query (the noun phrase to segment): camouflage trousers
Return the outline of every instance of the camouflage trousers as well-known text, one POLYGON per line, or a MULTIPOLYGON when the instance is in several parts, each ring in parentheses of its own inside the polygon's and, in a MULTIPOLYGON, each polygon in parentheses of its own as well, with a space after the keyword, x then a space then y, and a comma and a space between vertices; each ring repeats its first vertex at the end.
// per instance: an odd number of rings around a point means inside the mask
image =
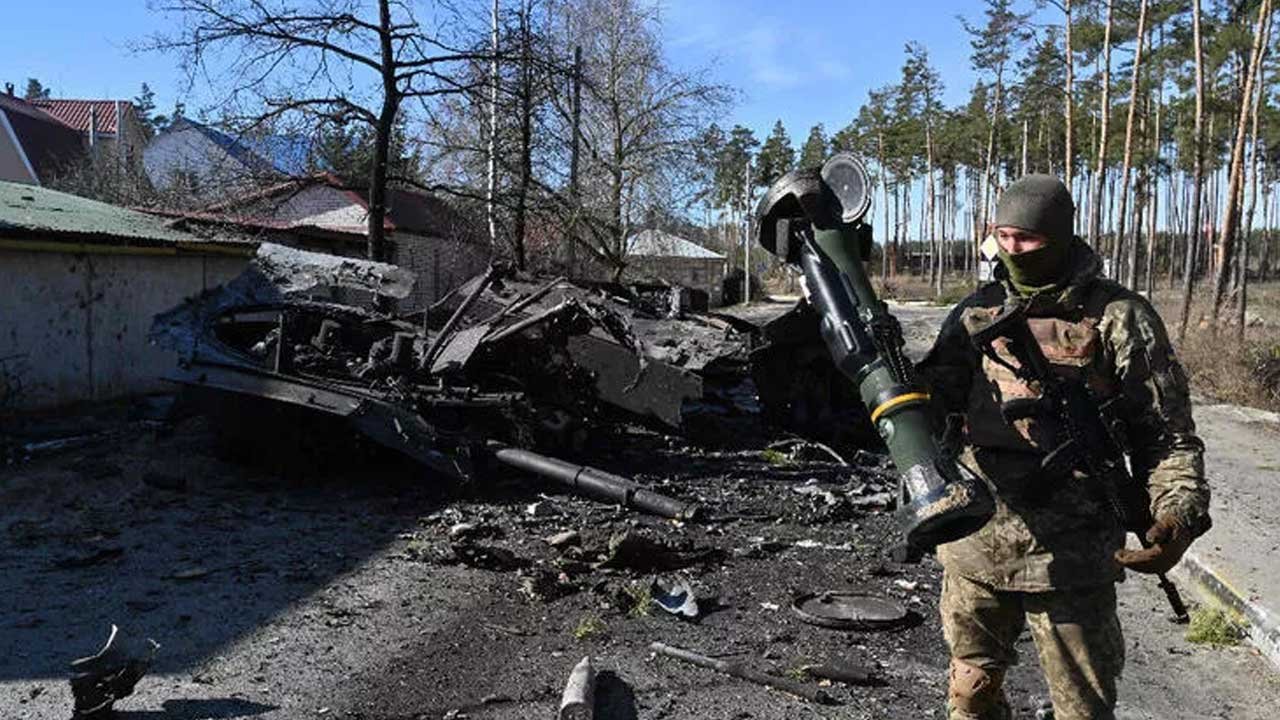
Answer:
MULTIPOLYGON (((1051 695, 1056 720, 1114 720, 1117 681, 1124 665, 1124 642, 1116 611, 1116 596, 1113 584, 1039 592, 1002 591, 951 573, 944 573, 940 607, 943 629, 952 657, 991 673, 1002 675, 1004 670, 1018 661, 1014 644, 1024 627, 1029 625, 1051 695)), ((948 707, 948 720, 1004 720, 1012 715, 1002 691, 996 706, 978 716, 955 707, 948 707)))

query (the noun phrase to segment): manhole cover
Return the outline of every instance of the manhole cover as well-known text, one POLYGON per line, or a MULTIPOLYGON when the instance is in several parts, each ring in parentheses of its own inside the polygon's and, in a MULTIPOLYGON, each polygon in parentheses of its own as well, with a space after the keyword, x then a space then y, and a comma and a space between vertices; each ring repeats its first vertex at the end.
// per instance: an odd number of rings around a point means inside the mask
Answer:
POLYGON ((902 624, 906 619, 908 611, 900 604, 887 598, 853 592, 829 591, 818 594, 809 594, 796 598, 791 605, 793 611, 803 622, 828 628, 869 630, 890 628, 902 624))

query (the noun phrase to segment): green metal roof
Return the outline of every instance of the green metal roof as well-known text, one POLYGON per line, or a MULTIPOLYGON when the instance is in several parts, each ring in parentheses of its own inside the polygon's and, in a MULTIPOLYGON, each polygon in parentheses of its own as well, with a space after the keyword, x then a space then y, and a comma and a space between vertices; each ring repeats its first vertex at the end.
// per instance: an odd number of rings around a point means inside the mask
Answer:
POLYGON ((44 239, 57 239, 61 236, 77 242, 168 246, 178 244, 201 243, 253 245, 256 241, 240 236, 228 234, 198 235, 171 227, 170 219, 36 186, 0 180, 0 236, 13 237, 40 236, 44 239))

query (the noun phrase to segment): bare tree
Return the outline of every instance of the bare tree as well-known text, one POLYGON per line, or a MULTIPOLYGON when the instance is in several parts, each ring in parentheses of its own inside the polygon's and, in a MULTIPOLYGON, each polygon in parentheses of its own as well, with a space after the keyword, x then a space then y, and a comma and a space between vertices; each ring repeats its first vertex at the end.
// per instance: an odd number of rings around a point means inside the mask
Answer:
POLYGON ((377 17, 367 17, 359 0, 162 0, 160 10, 178 15, 183 23, 180 33, 155 37, 146 48, 179 53, 191 78, 208 78, 235 118, 251 125, 267 124, 283 118, 300 118, 310 122, 344 127, 353 122, 366 124, 374 133, 373 156, 368 178, 367 254, 372 260, 385 258, 385 217, 389 151, 397 117, 406 101, 429 99, 464 91, 457 70, 461 64, 490 56, 450 37, 456 29, 441 25, 432 32, 419 23, 408 4, 391 0, 376 0, 377 17))
MULTIPOLYGON (((561 203, 562 209, 579 214, 584 235, 582 244, 599 260, 620 273, 625 266, 626 241, 634 224, 649 210, 670 211, 692 193, 686 183, 693 169, 697 137, 728 103, 728 89, 705 81, 701 76, 672 69, 663 58, 656 10, 637 0, 564 0, 560 15, 570 18, 562 47, 582 46, 583 52, 579 138, 582 147, 580 208, 561 203)), ((568 144, 573 113, 569 98, 555 97, 560 126, 556 133, 568 144)))

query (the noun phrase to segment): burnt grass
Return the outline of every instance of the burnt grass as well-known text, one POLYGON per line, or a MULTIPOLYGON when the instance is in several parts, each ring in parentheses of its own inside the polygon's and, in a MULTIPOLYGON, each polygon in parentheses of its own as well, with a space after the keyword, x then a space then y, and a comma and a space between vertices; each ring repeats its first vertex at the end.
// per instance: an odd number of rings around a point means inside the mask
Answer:
MULTIPOLYGON (((560 487, 504 469, 462 485, 431 478, 409 462, 354 451, 321 467, 278 443, 267 464, 224 457, 207 420, 194 416, 171 426, 120 424, 66 450, 12 459, 0 472, 0 526, 6 534, 5 567, 0 677, 13 692, 0 698, 33 709, 59 707, 67 660, 96 651, 110 622, 155 637, 163 647, 132 701, 164 702, 167 717, 203 717, 250 706, 253 714, 370 718, 517 718, 554 716, 569 669, 588 654, 601 672, 596 718, 943 717, 947 657, 936 614, 941 569, 931 557, 916 565, 892 563, 884 553, 898 537, 892 515, 882 502, 893 487, 892 469, 883 455, 858 450, 844 467, 820 453, 763 453, 763 448, 707 449, 638 428, 621 431, 578 460, 633 478, 651 489, 703 505, 703 519, 676 522, 570 495, 560 487), (869 669, 878 682, 870 686, 826 685, 837 705, 824 706, 649 652, 654 640, 807 682, 804 666, 835 660, 869 669), (895 599, 909 611, 905 625, 884 631, 839 631, 804 624, 788 608, 795 595, 848 589, 895 599), (697 621, 681 620, 644 601, 652 580, 689 582, 708 611, 697 621), (547 539, 569 530, 578 538, 556 548, 547 539), (630 552, 610 552, 625 532, 630 552)), ((1044 695, 1029 647, 1029 662, 1015 669, 1009 681, 1012 705, 1026 718, 1044 695)))

